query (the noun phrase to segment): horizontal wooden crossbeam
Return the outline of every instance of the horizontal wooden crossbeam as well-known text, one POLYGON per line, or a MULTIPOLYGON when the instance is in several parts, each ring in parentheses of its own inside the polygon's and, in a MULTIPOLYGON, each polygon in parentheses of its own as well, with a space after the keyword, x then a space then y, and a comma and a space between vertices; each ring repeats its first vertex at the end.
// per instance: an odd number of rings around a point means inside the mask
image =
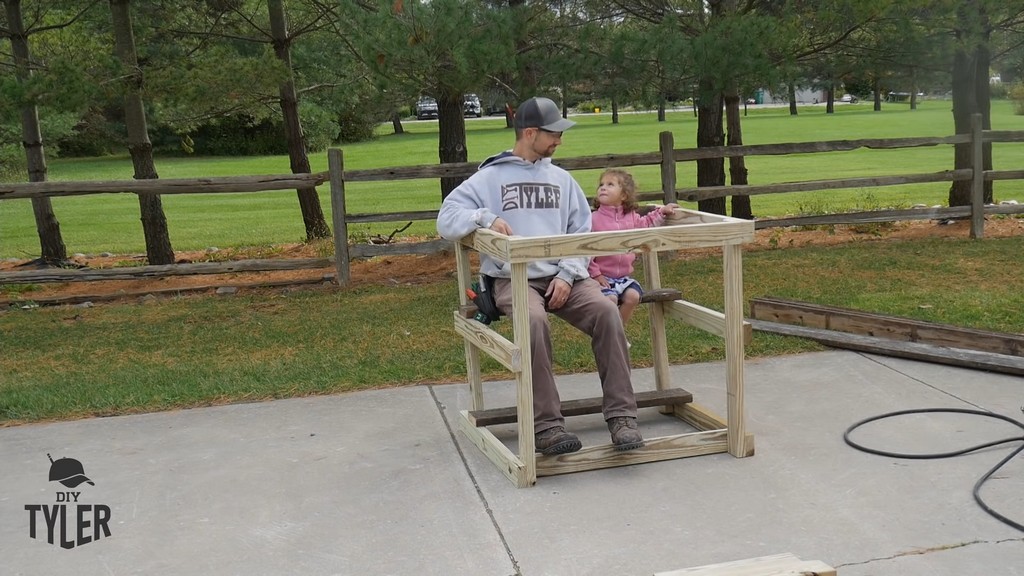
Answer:
MULTIPOLYGON (((692 394, 684 389, 677 388, 668 390, 639 392, 635 394, 638 408, 684 404, 692 401, 692 394)), ((512 423, 518 420, 515 406, 474 411, 468 413, 469 421, 476 426, 487 426, 512 423)), ((602 408, 602 397, 589 398, 565 401, 561 402, 561 412, 564 417, 600 413, 602 408)))
POLYGON ((625 451, 616 450, 612 444, 585 447, 576 452, 557 455, 536 455, 537 476, 548 476, 674 459, 727 452, 727 430, 712 430, 645 439, 645 445, 641 448, 625 451))

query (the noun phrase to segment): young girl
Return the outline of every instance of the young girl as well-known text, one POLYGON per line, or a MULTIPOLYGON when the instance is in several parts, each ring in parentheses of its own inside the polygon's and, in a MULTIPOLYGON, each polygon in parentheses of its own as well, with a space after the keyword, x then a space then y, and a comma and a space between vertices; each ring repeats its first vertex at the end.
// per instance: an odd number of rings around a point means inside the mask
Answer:
MULTIPOLYGON (((656 208, 644 216, 639 216, 635 182, 631 174, 621 169, 607 169, 600 177, 598 190, 593 202, 592 230, 596 232, 643 228, 661 225, 665 216, 674 212, 678 205, 670 204, 656 208)), ((643 288, 632 276, 635 253, 595 256, 589 266, 589 275, 601 284, 603 293, 618 305, 624 327, 639 303, 643 288)))

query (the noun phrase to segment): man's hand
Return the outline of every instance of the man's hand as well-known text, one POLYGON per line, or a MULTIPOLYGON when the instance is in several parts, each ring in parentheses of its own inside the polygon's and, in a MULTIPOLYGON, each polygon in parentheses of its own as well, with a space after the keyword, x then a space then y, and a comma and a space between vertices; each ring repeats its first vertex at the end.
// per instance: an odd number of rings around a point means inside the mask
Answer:
POLYGON ((499 217, 492 222, 492 223, 489 229, 498 233, 503 234, 509 236, 514 234, 511 227, 506 221, 499 217))
POLYGON ((553 310, 561 308, 565 303, 571 291, 572 286, 567 282, 558 278, 554 278, 550 283, 544 295, 548 305, 548 309, 553 310))

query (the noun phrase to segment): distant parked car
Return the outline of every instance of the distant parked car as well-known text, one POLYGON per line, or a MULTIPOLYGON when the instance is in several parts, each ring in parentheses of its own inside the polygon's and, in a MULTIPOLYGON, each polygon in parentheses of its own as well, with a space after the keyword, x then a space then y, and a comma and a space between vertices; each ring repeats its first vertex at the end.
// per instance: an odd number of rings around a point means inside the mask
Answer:
POLYGON ((482 106, 479 97, 475 94, 466 94, 464 97, 464 115, 469 116, 482 117, 482 106))
POLYGON ((416 118, 419 120, 429 119, 438 117, 438 106, 436 101, 434 98, 427 96, 422 96, 416 104, 416 118))
POLYGON ((842 95, 839 101, 841 102, 854 103, 858 103, 858 98, 852 94, 848 93, 842 95))

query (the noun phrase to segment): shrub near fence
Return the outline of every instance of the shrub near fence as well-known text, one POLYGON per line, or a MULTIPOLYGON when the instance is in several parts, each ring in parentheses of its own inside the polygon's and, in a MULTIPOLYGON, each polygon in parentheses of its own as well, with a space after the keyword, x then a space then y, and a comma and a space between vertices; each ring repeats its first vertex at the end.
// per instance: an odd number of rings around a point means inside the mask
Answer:
MULTIPOLYGON (((239 193, 292 189, 330 182, 335 248, 335 258, 291 260, 258 260, 91 270, 49 270, 0 273, 0 284, 106 280, 179 275, 310 269, 335 266, 338 284, 345 285, 350 280, 349 266, 351 259, 390 255, 435 253, 452 247, 448 240, 380 245, 348 243, 348 225, 358 223, 436 219, 437 210, 368 214, 347 214, 345 208, 345 183, 469 176, 477 170, 475 162, 345 171, 342 151, 334 148, 328 152, 329 170, 321 173, 166 180, 93 182, 55 182, 0 184, 0 200, 6 199, 110 193, 154 192, 161 194, 204 193, 239 193)), ((841 140, 816 142, 675 149, 671 132, 661 133, 658 152, 588 156, 555 160, 556 164, 570 171, 648 165, 660 165, 661 191, 641 193, 641 200, 659 200, 664 202, 691 201, 728 196, 892 186, 911 183, 972 181, 972 205, 957 207, 877 211, 796 217, 755 221, 755 228, 889 222, 918 219, 971 218, 971 237, 981 238, 985 214, 1024 214, 1024 205, 984 206, 982 202, 984 181, 1024 179, 1024 169, 995 171, 969 168, 936 172, 806 181, 762 185, 676 188, 676 163, 709 158, 767 155, 808 154, 869 149, 893 149, 943 145, 971 144, 974 166, 982 166, 982 145, 991 142, 1024 142, 1024 131, 983 131, 977 115, 972 133, 941 137, 841 140)))

